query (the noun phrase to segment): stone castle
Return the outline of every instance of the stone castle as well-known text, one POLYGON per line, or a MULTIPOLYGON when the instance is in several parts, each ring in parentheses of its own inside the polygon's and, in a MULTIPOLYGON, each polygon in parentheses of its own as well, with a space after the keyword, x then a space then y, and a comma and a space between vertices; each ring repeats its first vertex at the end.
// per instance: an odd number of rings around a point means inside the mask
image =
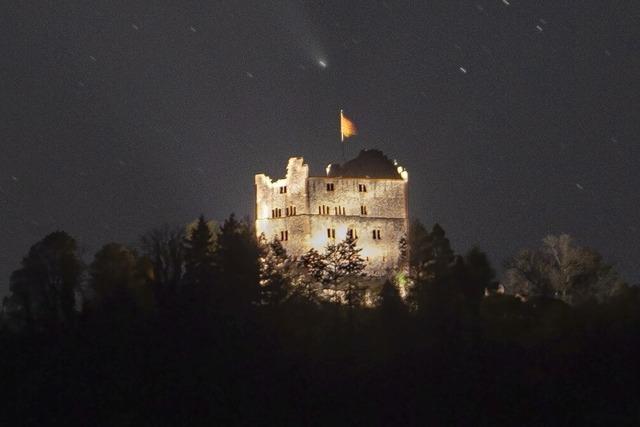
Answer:
POLYGON ((363 150, 358 157, 342 165, 332 164, 327 167, 326 176, 310 176, 308 166, 301 157, 289 158, 286 178, 274 180, 264 174, 257 174, 255 178, 256 200, 256 232, 259 237, 263 232, 267 239, 278 238, 290 256, 298 257, 313 247, 321 253, 328 243, 341 241, 349 234, 357 239, 357 245, 362 248, 361 256, 367 261, 366 273, 373 276, 382 276, 399 267, 399 240, 407 234, 408 220, 408 172, 377 150, 363 150))

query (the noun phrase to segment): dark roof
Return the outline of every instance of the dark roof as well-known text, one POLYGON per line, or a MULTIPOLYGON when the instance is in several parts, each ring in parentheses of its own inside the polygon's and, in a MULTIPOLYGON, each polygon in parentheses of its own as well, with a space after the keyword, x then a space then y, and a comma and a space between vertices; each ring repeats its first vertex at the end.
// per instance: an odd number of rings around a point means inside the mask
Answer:
POLYGON ((330 164, 327 172, 327 176, 332 177, 354 177, 375 178, 398 179, 402 179, 397 170, 397 166, 385 155, 379 150, 372 149, 368 150, 362 150, 356 158, 348 161, 342 165, 338 164, 330 164))

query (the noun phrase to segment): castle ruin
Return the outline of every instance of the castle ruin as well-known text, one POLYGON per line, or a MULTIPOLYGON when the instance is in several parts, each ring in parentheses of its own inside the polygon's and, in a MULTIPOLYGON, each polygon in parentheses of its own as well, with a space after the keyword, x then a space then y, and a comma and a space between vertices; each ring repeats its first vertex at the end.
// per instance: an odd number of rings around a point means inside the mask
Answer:
POLYGON ((366 273, 372 276, 382 276, 399 267, 399 240, 407 234, 408 220, 408 173, 404 168, 391 161, 379 150, 363 150, 358 157, 342 165, 328 165, 325 176, 309 176, 309 167, 300 156, 288 159, 286 178, 274 180, 264 174, 257 174, 255 178, 256 200, 256 232, 259 237, 263 232, 267 239, 278 238, 291 256, 298 257, 312 248, 322 252, 328 243, 343 240, 348 234, 357 239, 357 245, 362 248, 361 256, 367 261, 366 273))

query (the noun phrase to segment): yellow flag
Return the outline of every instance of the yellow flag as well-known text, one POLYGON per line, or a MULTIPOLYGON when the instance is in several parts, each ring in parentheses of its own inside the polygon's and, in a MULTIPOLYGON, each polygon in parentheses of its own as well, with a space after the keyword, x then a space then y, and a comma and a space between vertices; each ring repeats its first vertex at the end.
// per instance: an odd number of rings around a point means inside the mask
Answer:
POLYGON ((345 141, 345 138, 350 137, 357 134, 357 129, 354 123, 344 115, 342 109, 340 112, 341 135, 341 141, 345 141))

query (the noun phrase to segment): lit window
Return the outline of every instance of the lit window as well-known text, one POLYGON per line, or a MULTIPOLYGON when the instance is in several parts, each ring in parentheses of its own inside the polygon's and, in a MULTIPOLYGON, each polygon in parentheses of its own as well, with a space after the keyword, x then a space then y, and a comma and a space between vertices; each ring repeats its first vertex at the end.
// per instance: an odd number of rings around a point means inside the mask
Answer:
POLYGON ((358 187, 358 191, 361 192, 365 192, 367 191, 366 186, 365 184, 359 184, 358 187))
POLYGON ((367 215, 367 207, 363 205, 361 205, 361 215, 367 215))
POLYGON ((334 183, 327 183, 326 186, 327 191, 334 191, 334 183))
POLYGON ((333 239, 335 239, 335 229, 331 228, 328 228, 327 230, 327 234, 328 238, 333 239))

